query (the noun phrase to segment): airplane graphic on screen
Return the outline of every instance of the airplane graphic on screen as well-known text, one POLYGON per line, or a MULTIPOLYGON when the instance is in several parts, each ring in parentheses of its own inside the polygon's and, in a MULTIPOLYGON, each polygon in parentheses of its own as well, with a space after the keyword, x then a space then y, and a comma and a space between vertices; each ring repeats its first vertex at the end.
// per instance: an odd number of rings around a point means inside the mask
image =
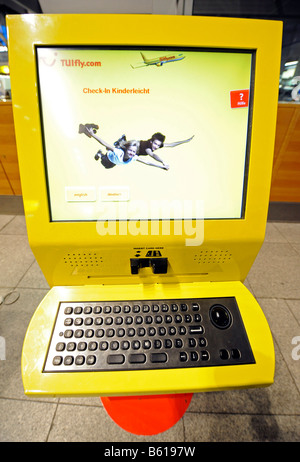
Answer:
POLYGON ((173 53, 155 58, 151 58, 151 59, 145 57, 145 56, 141 51, 141 55, 143 59, 143 63, 139 63, 135 66, 131 65, 131 67, 135 69, 136 68, 145 67, 151 65, 161 66, 166 63, 177 61, 184 59, 186 57, 181 53, 173 53))

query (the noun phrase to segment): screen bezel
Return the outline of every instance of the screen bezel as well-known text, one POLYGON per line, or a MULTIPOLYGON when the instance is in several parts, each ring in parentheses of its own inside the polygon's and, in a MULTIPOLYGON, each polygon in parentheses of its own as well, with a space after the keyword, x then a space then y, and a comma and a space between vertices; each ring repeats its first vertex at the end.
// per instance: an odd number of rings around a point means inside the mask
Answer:
MULTIPOLYGON (((86 50, 114 50, 118 51, 123 50, 149 51, 168 52, 198 52, 221 53, 228 53, 247 54, 251 55, 251 64, 249 86, 249 99, 248 114, 247 131, 245 143, 245 155, 243 189, 241 197, 241 209, 239 217, 208 217, 202 218, 196 217, 184 219, 188 221, 200 220, 209 221, 222 221, 226 220, 235 221, 244 220, 246 211, 247 201, 248 182, 252 131, 253 108, 256 66, 256 49, 223 47, 184 46, 150 45, 87 45, 79 44, 65 45, 59 44, 57 45, 35 44, 34 49, 36 75, 38 98, 38 108, 42 142, 43 156, 47 194, 47 198, 49 222, 54 223, 92 223, 105 221, 129 222, 131 218, 114 220, 110 219, 105 220, 93 219, 74 219, 70 220, 54 219, 52 215, 51 199, 45 137, 42 102, 42 94, 39 74, 38 53, 38 49, 47 48, 45 49, 86 50)), ((158 218, 154 220, 160 222, 167 221, 172 222, 181 220, 177 218, 158 218)), ((142 218, 137 221, 146 222, 150 220, 142 218)))

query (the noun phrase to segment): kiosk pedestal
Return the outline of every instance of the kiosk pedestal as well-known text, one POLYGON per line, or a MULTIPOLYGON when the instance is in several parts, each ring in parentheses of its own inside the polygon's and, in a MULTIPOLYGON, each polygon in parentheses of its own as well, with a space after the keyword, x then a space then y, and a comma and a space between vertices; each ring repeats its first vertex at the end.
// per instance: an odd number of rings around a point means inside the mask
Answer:
POLYGON ((131 433, 138 435, 153 435, 164 432, 173 426, 179 421, 186 411, 193 397, 193 393, 185 393, 183 394, 153 395, 147 396, 102 397, 101 400, 105 409, 114 422, 123 429, 131 433))

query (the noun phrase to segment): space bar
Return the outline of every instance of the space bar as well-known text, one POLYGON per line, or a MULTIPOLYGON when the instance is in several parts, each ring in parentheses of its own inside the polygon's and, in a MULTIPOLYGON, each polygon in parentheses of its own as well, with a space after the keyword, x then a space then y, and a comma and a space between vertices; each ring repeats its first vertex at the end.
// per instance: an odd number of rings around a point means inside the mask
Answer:
POLYGON ((145 363, 146 359, 146 355, 144 354, 130 354, 129 357, 129 362, 132 364, 138 364, 145 363))

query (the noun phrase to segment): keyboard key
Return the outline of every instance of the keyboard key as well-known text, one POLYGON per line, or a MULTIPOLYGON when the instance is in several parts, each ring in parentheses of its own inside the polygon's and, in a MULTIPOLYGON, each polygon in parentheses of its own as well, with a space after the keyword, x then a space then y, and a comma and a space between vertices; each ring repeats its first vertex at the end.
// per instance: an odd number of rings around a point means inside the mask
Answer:
POLYGON ((67 326, 71 326, 73 323, 73 319, 71 318, 66 318, 64 322, 64 325, 67 326))
POLYGON ((78 351, 85 351, 87 348, 87 343, 85 342, 79 342, 77 346, 78 351))
POLYGON ((64 344, 66 343, 60 342, 56 345, 56 351, 60 351, 58 352, 64 351, 66 345, 64 344))
POLYGON ((151 341, 149 340, 144 340, 143 343, 143 348, 146 349, 150 349, 151 347, 151 341))
POLYGON ((126 350, 128 350, 130 347, 130 342, 128 341, 122 341, 121 344, 121 349, 126 350))
POLYGON ((73 308, 71 307, 66 307, 64 311, 64 314, 67 315, 68 315, 72 314, 73 310, 73 308))
POLYGON ((161 336, 165 336, 167 331, 166 332, 166 328, 164 327, 159 327, 158 330, 158 334, 161 336))
POLYGON ((188 356, 186 352, 182 351, 181 353, 180 351, 180 355, 179 357, 181 362, 186 362, 188 360, 188 356))
POLYGON ((200 324, 199 326, 189 326, 189 333, 192 334, 202 334, 204 333, 204 329, 203 328, 200 324))
POLYGON ((90 351, 94 351, 97 350, 98 346, 98 343, 96 342, 89 342, 88 346, 88 350, 90 351))
POLYGON ((55 366, 60 366, 62 364, 63 360, 64 359, 60 356, 55 356, 53 359, 52 364, 55 366))
POLYGON ((156 334, 156 329, 154 327, 150 327, 149 329, 148 327, 148 335, 151 336, 155 336, 156 334))
POLYGON ((120 328, 118 329, 117 330, 117 337, 124 337, 125 333, 125 329, 124 328, 120 328))
POLYGON ((90 355, 88 356, 87 356, 86 360, 86 364, 89 365, 94 365, 96 362, 96 356, 94 355, 90 355))
POLYGON ((130 337, 134 337, 136 332, 134 328, 128 328, 127 331, 127 335, 130 337))
POLYGON ((129 363, 134 364, 141 364, 146 362, 146 355, 144 354, 130 354, 129 357, 129 363))
POLYGON ((76 343, 74 342, 69 342, 67 345, 67 351, 74 351, 76 348, 76 343))
POLYGON ((232 349, 231 352, 231 357, 234 359, 240 359, 241 357, 241 352, 237 349, 232 349))
POLYGON ((112 341, 110 344, 110 349, 113 351, 115 351, 119 349, 119 342, 117 341, 112 341))
POLYGON ((106 341, 102 341, 101 343, 100 341, 99 348, 100 350, 104 351, 108 349, 108 342, 106 341))
POLYGON ((163 363, 167 362, 167 354, 165 353, 154 353, 150 354, 150 361, 153 363, 163 363))
POLYGON ((174 318, 175 322, 176 323, 181 323, 183 319, 181 315, 179 314, 177 314, 177 316, 176 314, 174 318))
POLYGON ((125 356, 122 354, 110 354, 112 355, 108 355, 107 359, 107 363, 111 365, 123 364, 125 361, 125 356))
POLYGON ((143 317, 141 316, 136 316, 135 320, 135 324, 139 325, 143 323, 143 317))
POLYGON ((198 361, 199 359, 199 357, 198 352, 194 351, 193 350, 190 354, 192 362, 193 361, 198 361))
POLYGON ((75 338, 82 338, 84 334, 84 331, 81 329, 77 329, 75 332, 75 338))
POLYGON ((108 329, 107 328, 106 335, 106 336, 110 338, 114 336, 115 334, 115 330, 112 328, 108 329))
POLYGON ((66 330, 64 333, 64 337, 67 338, 71 338, 73 335, 73 330, 66 330))
POLYGON ((204 350, 200 352, 201 360, 204 361, 208 361, 209 359, 209 355, 208 351, 204 350))
POLYGON ((202 347, 203 347, 207 346, 207 342, 206 338, 202 337, 200 337, 199 340, 199 346, 202 347))
POLYGON ((69 366, 73 364, 74 360, 73 356, 66 356, 64 359, 64 365, 65 365, 69 366))
POLYGON ((134 314, 135 313, 139 313, 140 311, 140 306, 138 305, 134 305, 132 310, 134 314))
POLYGON ((90 338, 94 336, 94 330, 92 329, 87 329, 85 332, 85 336, 88 338, 90 338))
POLYGON ((165 339, 164 343, 164 347, 167 348, 172 348, 173 344, 172 340, 170 339, 165 339))
POLYGON ((85 357, 82 355, 78 355, 75 359, 75 364, 78 365, 83 365, 85 362, 85 357))
POLYGON ((182 339, 175 339, 174 344, 176 348, 181 348, 183 347, 183 343, 182 339))
POLYGON ((146 334, 146 329, 142 327, 141 327, 137 329, 137 334, 139 337, 147 335, 146 334))
POLYGON ((162 346, 162 341, 159 339, 155 339, 157 340, 154 340, 153 344, 155 349, 160 349, 162 346))
POLYGON ((139 349, 141 345, 140 341, 136 340, 132 342, 132 347, 134 350, 138 350, 139 349))
POLYGON ((97 329, 95 334, 96 336, 96 337, 100 338, 104 336, 105 332, 104 329, 97 329))

